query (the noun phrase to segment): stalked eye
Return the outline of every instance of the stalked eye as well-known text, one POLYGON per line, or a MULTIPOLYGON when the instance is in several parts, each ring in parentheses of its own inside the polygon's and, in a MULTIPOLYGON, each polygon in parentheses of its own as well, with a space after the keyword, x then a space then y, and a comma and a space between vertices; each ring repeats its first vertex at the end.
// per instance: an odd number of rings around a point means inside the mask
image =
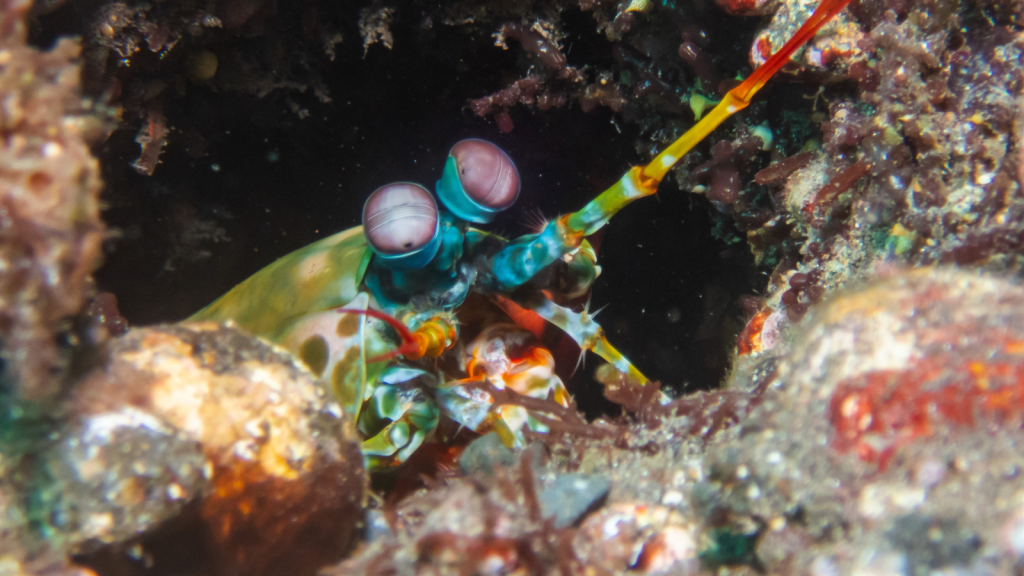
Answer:
POLYGON ((439 197, 448 209, 464 220, 481 223, 491 222, 496 213, 509 207, 516 201, 520 188, 519 174, 513 162, 505 152, 490 142, 479 139, 467 139, 456 143, 451 150, 443 175, 436 188, 439 197))
POLYGON ((459 177, 464 189, 471 199, 482 205, 495 210, 502 210, 512 205, 518 197, 520 187, 518 171, 509 156, 497 146, 487 141, 479 139, 468 139, 457 142, 450 152, 459 170, 459 177))
POLYGON ((393 263, 398 268, 420 268, 432 259, 439 245, 439 216, 436 204, 430 192, 418 184, 402 182, 386 185, 373 192, 364 204, 363 217, 364 233, 372 249, 386 261, 393 263))

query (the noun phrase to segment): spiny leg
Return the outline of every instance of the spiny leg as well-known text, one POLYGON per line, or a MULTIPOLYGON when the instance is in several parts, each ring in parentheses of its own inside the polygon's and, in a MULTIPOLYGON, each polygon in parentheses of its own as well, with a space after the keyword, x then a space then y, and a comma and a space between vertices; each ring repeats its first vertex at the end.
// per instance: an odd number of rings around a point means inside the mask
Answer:
MULTIPOLYGON (((603 329, 586 309, 581 312, 576 312, 555 303, 542 294, 535 299, 521 304, 533 311, 546 320, 561 329, 575 341, 584 350, 589 350, 604 359, 629 380, 645 385, 650 381, 622 354, 607 340, 603 329)), ((663 403, 668 401, 668 396, 661 395, 663 403)))

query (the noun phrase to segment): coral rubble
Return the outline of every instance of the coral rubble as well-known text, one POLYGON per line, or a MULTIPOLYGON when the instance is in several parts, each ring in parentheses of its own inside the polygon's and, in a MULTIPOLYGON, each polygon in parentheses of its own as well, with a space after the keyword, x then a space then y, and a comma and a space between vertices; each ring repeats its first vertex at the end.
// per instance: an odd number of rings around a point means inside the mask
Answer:
POLYGON ((141 574, 154 565, 159 573, 183 569, 191 574, 311 574, 325 564, 339 559, 351 545, 364 503, 365 481, 362 456, 353 431, 337 404, 304 367, 284 352, 232 329, 212 324, 184 324, 175 326, 134 329, 104 345, 105 362, 91 369, 63 404, 49 416, 24 414, 18 422, 3 421, 0 445, 0 533, 13 550, 0 549, 4 570, 35 557, 30 566, 52 566, 55 571, 70 557, 101 574, 141 574))
POLYGON ((1015 474, 1002 474, 1019 459, 1021 405, 1004 402, 1018 393, 1019 342, 1020 285, 974 272, 927 268, 907 273, 888 273, 872 285, 839 295, 809 312, 806 329, 796 336, 761 404, 742 425, 716 439, 703 463, 711 475, 702 487, 704 506, 721 506, 732 514, 764 521, 758 551, 770 571, 817 564, 846 573, 866 573, 889 562, 910 572, 956 566, 972 569, 1008 570, 1019 560, 1001 542, 1003 526, 1016 514, 1016 501, 1024 488, 1015 474), (919 538, 931 530, 937 534, 926 546, 919 538))
MULTIPOLYGON (((465 554, 468 545, 493 553, 493 564, 509 570, 524 566, 536 573, 571 573, 586 566, 611 573, 713 573, 719 566, 744 567, 773 574, 865 574, 888 570, 915 575, 929 569, 1007 574, 1020 559, 1021 502, 1024 486, 1019 475, 1022 410, 1019 401, 1023 334, 1020 330, 1024 288, 983 274, 945 269, 924 269, 907 273, 892 273, 878 282, 838 296, 810 312, 807 327, 756 394, 759 400, 748 415, 707 434, 693 423, 707 417, 701 411, 661 414, 655 419, 627 425, 628 433, 617 438, 548 440, 553 452, 536 477, 550 480, 568 472, 612 480, 607 505, 562 531, 538 524, 529 493, 535 489, 527 454, 509 468, 497 467, 496 480, 459 480, 412 497, 390 514, 394 534, 381 537, 333 573, 410 573, 444 557, 454 571, 482 557, 465 554)), ((731 384, 738 391, 752 388, 751 372, 738 371, 731 384)))
POLYGON ((764 258, 786 244, 768 291, 767 311, 779 313, 782 324, 801 319, 808 306, 830 291, 856 279, 870 277, 880 263, 922 265, 944 263, 977 266, 996 271, 1020 269, 1024 252, 1024 190, 1020 177, 1020 99, 1024 93, 1023 36, 1016 28, 988 22, 964 32, 958 27, 966 16, 959 2, 939 1, 924 5, 851 11, 868 32, 852 54, 838 57, 840 76, 857 84, 860 99, 834 98, 821 124, 821 151, 802 152, 759 171, 757 181, 770 187, 777 214, 765 225, 747 230, 753 248, 764 258))
POLYGON ((268 345, 222 326, 185 324, 173 327, 135 329, 110 342, 110 362, 76 386, 70 405, 73 415, 65 433, 47 453, 47 469, 52 480, 41 499, 62 524, 51 526, 97 570, 119 559, 110 555, 141 539, 141 550, 132 554, 153 556, 153 562, 168 562, 168 554, 181 554, 181 546, 200 546, 208 552, 192 556, 190 569, 225 574, 307 574, 344 553, 354 533, 363 499, 364 481, 362 458, 352 432, 335 402, 294 359, 268 345))

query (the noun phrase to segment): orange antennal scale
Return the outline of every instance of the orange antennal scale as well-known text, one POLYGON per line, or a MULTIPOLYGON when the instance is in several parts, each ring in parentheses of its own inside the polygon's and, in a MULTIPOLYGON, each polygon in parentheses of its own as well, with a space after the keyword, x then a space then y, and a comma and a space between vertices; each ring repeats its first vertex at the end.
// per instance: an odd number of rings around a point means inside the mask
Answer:
POLYGON ((401 322, 392 316, 383 312, 371 309, 357 309, 339 308, 335 310, 340 313, 351 313, 365 315, 383 321, 394 329, 399 335, 403 342, 400 346, 393 351, 367 360, 367 364, 385 361, 400 356, 415 356, 419 349, 418 343, 408 328, 401 322))

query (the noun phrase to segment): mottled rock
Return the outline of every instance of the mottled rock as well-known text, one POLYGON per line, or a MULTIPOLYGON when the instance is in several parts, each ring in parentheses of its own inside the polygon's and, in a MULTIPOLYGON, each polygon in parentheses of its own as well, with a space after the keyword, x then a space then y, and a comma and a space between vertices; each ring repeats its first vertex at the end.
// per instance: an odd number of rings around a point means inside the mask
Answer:
POLYGON ((56 481, 48 488, 46 499, 51 501, 50 514, 52 527, 67 536, 72 547, 79 551, 93 550, 100 545, 125 541, 178 515, 191 500, 200 496, 210 488, 206 459, 200 442, 149 411, 128 405, 93 414, 83 414, 73 427, 66 431, 57 445, 45 453, 45 470, 56 481))
POLYGON ((550 485, 542 490, 539 497, 541 509, 545 518, 553 518, 555 528, 566 528, 576 523, 589 511, 596 507, 607 495, 612 487, 609 479, 599 476, 584 474, 559 474, 550 485))
POLYGON ((97 576, 95 572, 87 568, 70 565, 63 559, 59 557, 50 557, 43 559, 26 560, 20 551, 9 551, 0 546, 0 576, 97 576))
POLYGON ((134 330, 108 344, 109 363, 93 372, 75 390, 69 403, 74 415, 44 459, 52 482, 42 493, 54 526, 83 555, 82 562, 102 572, 131 564, 117 553, 121 550, 161 573, 184 569, 195 574, 309 574, 346 552, 360 520, 365 484, 362 459, 355 436, 332 397, 289 355, 234 330, 214 324, 187 324, 134 330), (97 549, 99 543, 117 545, 97 549))
MULTIPOLYGON (((1019 12, 1020 2, 1001 2, 984 16, 985 25, 963 10, 970 4, 954 0, 924 0, 910 3, 894 1, 851 4, 817 35, 794 61, 806 77, 844 78, 857 86, 857 96, 837 94, 826 84, 814 98, 812 118, 820 122, 820 151, 794 154, 765 168, 763 177, 773 179, 775 220, 747 236, 759 259, 771 258, 772 249, 784 251, 764 293, 764 304, 745 329, 740 354, 757 354, 781 343, 777 336, 833 290, 872 279, 879 268, 944 264, 976 267, 1007 274, 1021 269, 1024 240, 1024 183, 1020 154, 1024 109, 1020 104, 1024 88, 1024 36, 1018 27, 996 24, 998 13, 1019 12)), ((751 48, 755 62, 763 59, 797 27, 816 1, 787 0, 751 48)))
POLYGON ((946 268, 908 271, 883 270, 874 282, 836 294, 810 310, 804 321, 780 335, 785 343, 767 378, 748 365, 734 371, 730 393, 759 388, 764 392, 734 423, 705 434, 686 416, 671 411, 644 425, 631 425, 625 441, 576 441, 553 447, 549 469, 570 468, 612 480, 609 504, 583 521, 574 539, 580 561, 617 573, 640 568, 640 553, 658 530, 642 530, 644 514, 661 504, 661 515, 689 532, 705 572, 723 565, 743 573, 796 574, 1010 574, 1024 556, 1024 474, 1024 431, 1024 327, 1024 287, 997 276, 946 268))
POLYGON ((1024 397, 1024 328, 1024 291, 1021 287, 991 276, 934 267, 892 276, 871 286, 843 296, 814 312, 814 320, 803 330, 792 357, 780 366, 779 387, 800 406, 814 406, 814 413, 826 416, 834 431, 831 444, 841 452, 854 452, 863 460, 884 466, 903 445, 940 433, 955 433, 983 424, 1016 429, 1024 419, 1018 398, 1024 397))
POLYGON ((512 450, 506 447, 496 432, 491 432, 474 440, 466 448, 459 459, 459 467, 462 472, 467 475, 479 472, 488 475, 492 473, 495 466, 511 466, 515 461, 515 455, 512 450))
POLYGON ((895 547, 903 551, 908 561, 907 574, 927 574, 934 568, 969 565, 981 545, 978 535, 972 530, 963 528, 956 518, 929 517, 916 514, 910 514, 896 519, 890 536, 895 547))
POLYGON ((397 504, 388 513, 392 530, 369 542, 348 560, 323 572, 324 576, 387 574, 449 575, 454 574, 528 574, 583 573, 585 566, 572 549, 573 528, 559 529, 543 516, 537 485, 549 485, 557 476, 545 478, 533 473, 533 458, 528 448, 513 467, 496 466, 492 474, 458 478, 412 495, 397 504))
MULTIPOLYGON (((486 560, 480 545, 488 541, 508 542, 522 533, 528 520, 521 507, 510 506, 509 502, 494 498, 494 493, 483 486, 463 480, 457 480, 442 488, 416 494, 401 502, 392 513, 392 531, 370 542, 351 558, 335 567, 325 570, 322 574, 334 576, 385 573, 389 570, 399 573, 438 574, 472 573, 477 564, 486 560), (469 553, 474 546, 481 553, 474 557, 469 553)), ((519 563, 515 557, 497 561, 498 567, 507 568, 519 563)), ((498 469, 499 479, 506 481, 505 469, 498 469)))
POLYGON ((18 474, 9 467, 18 459, 11 458, 11 454, 0 451, 0 576, 97 576, 94 572, 86 568, 73 566, 61 551, 43 541, 30 531, 21 492, 14 483, 18 474))
POLYGON ((769 571, 827 561, 841 573, 878 573, 894 566, 914 575, 936 570, 1010 569, 1014 562, 1015 515, 1024 487, 1019 472, 1024 461, 1017 448, 1024 439, 1020 430, 1024 360, 1024 288, 998 277, 943 268, 929 268, 905 272, 889 272, 870 285, 837 295, 809 313, 809 317, 792 332, 791 352, 779 362, 776 376, 763 401, 740 426, 721 435, 705 454, 706 478, 695 486, 693 496, 703 517, 724 517, 730 521, 764 518, 758 557, 769 571))
POLYGON ((577 555, 588 565, 619 573, 632 568, 643 574, 666 573, 685 575, 698 573, 700 569, 698 554, 698 534, 696 528, 679 513, 668 507, 633 503, 619 503, 597 513, 585 520, 578 530, 574 544, 577 555))

